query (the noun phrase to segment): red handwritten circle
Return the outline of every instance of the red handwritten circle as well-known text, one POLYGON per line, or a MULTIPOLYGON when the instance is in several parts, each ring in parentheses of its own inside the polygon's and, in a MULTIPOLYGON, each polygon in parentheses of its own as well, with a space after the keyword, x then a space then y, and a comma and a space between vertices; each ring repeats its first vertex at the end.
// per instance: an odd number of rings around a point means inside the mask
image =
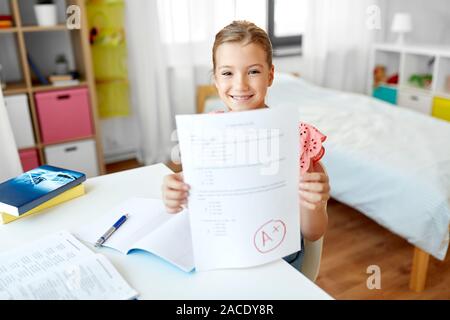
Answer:
POLYGON ((273 219, 263 224, 260 228, 258 228, 254 235, 254 245, 257 250, 262 253, 267 253, 275 249, 280 246, 284 239, 286 234, 286 226, 284 222, 280 220, 273 220, 273 219), (283 230, 279 230, 280 227, 283 230))

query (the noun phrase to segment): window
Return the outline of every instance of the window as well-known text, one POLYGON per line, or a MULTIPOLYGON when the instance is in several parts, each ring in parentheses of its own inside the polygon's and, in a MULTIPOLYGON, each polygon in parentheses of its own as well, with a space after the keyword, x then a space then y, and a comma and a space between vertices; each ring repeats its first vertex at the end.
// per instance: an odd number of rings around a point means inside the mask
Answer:
POLYGON ((307 0, 268 0, 268 31, 273 47, 275 56, 300 55, 302 46, 302 36, 304 33, 306 25, 307 0))

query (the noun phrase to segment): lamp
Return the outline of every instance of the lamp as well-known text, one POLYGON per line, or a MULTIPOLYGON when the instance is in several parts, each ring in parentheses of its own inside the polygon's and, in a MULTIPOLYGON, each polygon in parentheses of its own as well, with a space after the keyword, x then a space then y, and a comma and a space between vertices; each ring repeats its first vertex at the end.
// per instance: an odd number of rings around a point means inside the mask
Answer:
POLYGON ((391 27, 391 31, 394 32, 398 33, 397 44, 401 44, 400 45, 404 43, 404 37, 405 33, 409 32, 412 30, 412 26, 411 15, 408 13, 396 13, 394 16, 393 21, 391 27))

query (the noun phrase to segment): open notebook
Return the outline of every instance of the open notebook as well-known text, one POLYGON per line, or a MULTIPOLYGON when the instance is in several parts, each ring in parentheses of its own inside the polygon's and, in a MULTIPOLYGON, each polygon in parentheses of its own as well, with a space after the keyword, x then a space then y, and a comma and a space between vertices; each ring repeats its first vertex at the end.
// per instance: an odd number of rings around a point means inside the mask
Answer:
POLYGON ((25 300, 118 300, 133 299, 137 297, 138 293, 130 287, 110 262, 102 255, 94 253, 69 233, 66 230, 47 236, 24 246, 0 254, 0 300, 10 299, 25 300))
POLYGON ((83 227, 74 234, 80 239, 92 244, 95 244, 98 239, 107 230, 124 214, 128 214, 129 218, 120 227, 102 246, 112 248, 124 254, 128 254, 134 250, 143 250, 156 255, 166 260, 186 272, 191 272, 194 268, 194 260, 188 214, 187 210, 177 214, 173 214, 167 213, 160 199, 142 198, 134 197, 123 202, 88 225, 83 227))

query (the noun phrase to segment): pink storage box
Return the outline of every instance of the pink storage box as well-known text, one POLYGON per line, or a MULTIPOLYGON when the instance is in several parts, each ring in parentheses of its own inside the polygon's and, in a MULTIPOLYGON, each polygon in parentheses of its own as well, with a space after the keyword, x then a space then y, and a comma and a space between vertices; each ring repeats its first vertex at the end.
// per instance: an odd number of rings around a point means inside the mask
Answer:
POLYGON ((70 89, 39 93, 35 94, 36 105, 41 132, 42 143, 52 143, 89 136, 93 134, 89 100, 88 88, 77 88, 75 89, 70 89))
POLYGON ((35 168, 39 166, 39 162, 38 158, 37 151, 36 149, 25 149, 27 150, 23 150, 19 151, 19 154, 22 166, 23 171, 25 172, 35 168))

